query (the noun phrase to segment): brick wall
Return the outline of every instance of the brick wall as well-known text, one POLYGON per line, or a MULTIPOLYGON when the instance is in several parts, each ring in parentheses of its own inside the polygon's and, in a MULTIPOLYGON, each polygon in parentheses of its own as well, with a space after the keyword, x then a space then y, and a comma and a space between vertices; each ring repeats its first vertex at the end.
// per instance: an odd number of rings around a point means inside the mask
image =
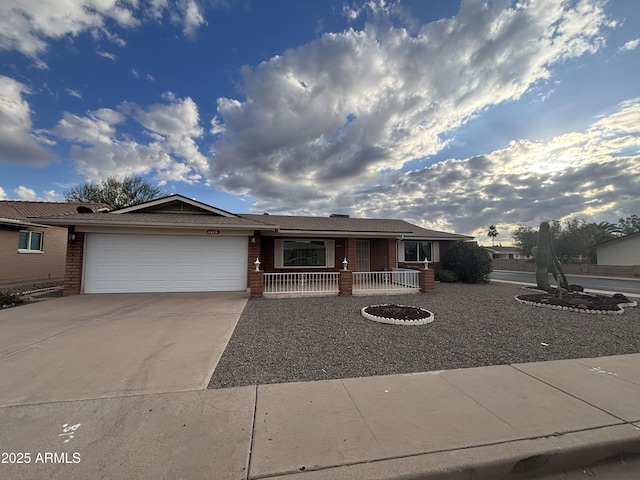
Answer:
POLYGON ((372 239, 369 241, 370 247, 370 271, 377 271, 392 270, 389 264, 388 257, 388 244, 387 239, 372 239))
POLYGON ((264 261, 261 255, 261 245, 262 239, 259 231, 254 231, 253 237, 248 237, 248 255, 247 270, 248 276, 251 271, 255 270, 255 262, 257 258, 261 261, 260 270, 264 270, 262 263, 265 262, 264 261), (256 239, 254 243, 252 243, 252 239, 256 239))
POLYGON ((392 270, 397 267, 398 262, 397 259, 398 252, 397 251, 397 241, 394 239, 387 239, 387 245, 388 267, 391 271, 392 270))
POLYGON ((64 282, 63 296, 74 295, 78 295, 81 293, 82 281, 83 263, 85 236, 85 233, 75 233, 76 242, 68 242, 67 247, 67 254, 64 282))
POLYGON ((343 240, 346 245, 347 253, 346 257, 348 262, 348 269, 356 271, 357 266, 357 238, 349 238, 343 240))
POLYGON ((18 241, 20 229, 0 229, 0 284, 4 284, 64 278, 67 232, 66 228, 51 227, 39 229, 35 228, 21 229, 43 232, 43 253, 18 253, 18 241))

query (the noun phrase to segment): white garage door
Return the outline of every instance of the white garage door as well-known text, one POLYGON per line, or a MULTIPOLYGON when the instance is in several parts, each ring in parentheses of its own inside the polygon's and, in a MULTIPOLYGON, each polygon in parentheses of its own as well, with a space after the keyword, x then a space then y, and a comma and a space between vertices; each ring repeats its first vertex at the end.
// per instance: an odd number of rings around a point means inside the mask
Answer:
POLYGON ((86 235, 84 270, 84 293, 154 292, 234 291, 246 290, 247 285, 247 237, 177 236, 148 235, 106 234, 90 233, 86 235))

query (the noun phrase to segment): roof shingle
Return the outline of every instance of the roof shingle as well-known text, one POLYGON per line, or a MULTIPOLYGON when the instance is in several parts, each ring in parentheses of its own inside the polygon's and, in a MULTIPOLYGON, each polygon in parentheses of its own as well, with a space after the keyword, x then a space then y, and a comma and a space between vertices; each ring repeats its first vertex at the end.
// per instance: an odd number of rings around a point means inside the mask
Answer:
POLYGON ((47 202, 29 201, 4 200, 0 200, 0 217, 19 220, 24 220, 30 217, 43 217, 57 215, 73 215, 77 214, 77 206, 85 206, 93 209, 108 208, 107 204, 95 203, 47 202))

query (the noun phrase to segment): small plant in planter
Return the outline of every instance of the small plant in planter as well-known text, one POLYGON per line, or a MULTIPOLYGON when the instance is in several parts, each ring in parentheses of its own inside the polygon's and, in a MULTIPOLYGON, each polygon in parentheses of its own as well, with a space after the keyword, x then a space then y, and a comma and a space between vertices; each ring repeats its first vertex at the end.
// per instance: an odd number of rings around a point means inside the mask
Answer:
POLYGON ((14 295, 2 293, 0 293, 0 308, 7 308, 22 304, 25 302, 18 295, 14 295))

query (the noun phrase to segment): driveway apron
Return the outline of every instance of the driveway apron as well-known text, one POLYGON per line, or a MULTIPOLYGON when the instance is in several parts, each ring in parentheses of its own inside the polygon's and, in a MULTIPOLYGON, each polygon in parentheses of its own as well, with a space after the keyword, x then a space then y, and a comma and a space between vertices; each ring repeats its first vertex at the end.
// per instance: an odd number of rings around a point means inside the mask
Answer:
POLYGON ((247 295, 242 292, 208 293, 119 294, 71 296, 0 311, 0 406, 197 390, 205 389, 247 302, 247 295))

